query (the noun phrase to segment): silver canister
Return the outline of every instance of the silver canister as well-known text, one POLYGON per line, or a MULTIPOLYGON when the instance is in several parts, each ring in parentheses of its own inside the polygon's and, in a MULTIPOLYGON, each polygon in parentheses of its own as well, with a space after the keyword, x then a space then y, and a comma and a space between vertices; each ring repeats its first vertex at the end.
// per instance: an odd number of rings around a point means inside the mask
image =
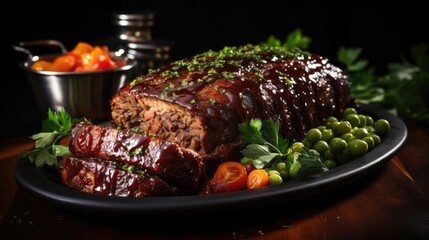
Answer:
POLYGON ((118 29, 118 39, 122 48, 128 57, 137 61, 138 63, 138 72, 141 74, 147 74, 149 70, 158 68, 168 63, 171 57, 171 51, 174 46, 174 42, 166 40, 153 38, 152 33, 152 28, 155 24, 155 17, 157 16, 157 12, 148 10, 135 11, 118 13, 113 14, 113 23, 118 29))

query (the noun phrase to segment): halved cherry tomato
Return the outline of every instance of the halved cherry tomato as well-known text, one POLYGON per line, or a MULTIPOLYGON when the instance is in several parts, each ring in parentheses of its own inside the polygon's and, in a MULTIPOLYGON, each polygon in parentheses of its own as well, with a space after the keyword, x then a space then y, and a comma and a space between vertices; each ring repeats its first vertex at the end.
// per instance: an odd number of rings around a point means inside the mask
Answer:
POLYGON ((226 182, 230 191, 237 191, 242 190, 246 188, 247 174, 246 168, 240 163, 238 162, 228 161, 230 162, 225 162, 219 165, 218 169, 217 170, 214 174, 214 179, 222 180, 226 182))
POLYGON ((251 171, 247 179, 247 188, 250 189, 256 189, 264 187, 269 185, 269 180, 268 173, 263 169, 257 169, 252 171, 251 171))

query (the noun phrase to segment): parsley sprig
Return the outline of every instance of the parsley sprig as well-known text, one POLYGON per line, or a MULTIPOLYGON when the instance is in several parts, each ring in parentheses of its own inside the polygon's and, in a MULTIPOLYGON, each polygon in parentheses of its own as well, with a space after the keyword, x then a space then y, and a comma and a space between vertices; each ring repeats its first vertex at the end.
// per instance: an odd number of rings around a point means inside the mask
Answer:
POLYGON ((305 146, 300 154, 293 153, 289 145, 289 140, 283 137, 279 134, 280 125, 279 121, 267 120, 262 120, 257 118, 250 121, 239 124, 239 131, 242 133, 241 138, 242 141, 248 144, 241 152, 244 157, 251 160, 252 163, 257 169, 270 168, 278 163, 282 161, 287 163, 288 172, 293 172, 297 175, 292 178, 308 176, 326 171, 329 169, 323 164, 319 155, 313 152, 305 146), (289 154, 296 154, 292 161, 287 161, 287 159, 289 154))
POLYGON ((243 156, 253 159, 253 164, 256 168, 260 169, 266 167, 272 160, 280 158, 285 157, 287 148, 289 144, 288 140, 279 135, 279 121, 266 120, 262 121, 259 119, 252 119, 249 123, 245 123, 239 124, 239 130, 242 134, 241 139, 243 142, 248 143, 247 147, 240 152, 244 155, 243 156))
POLYGON ((58 157, 64 156, 69 154, 69 149, 67 145, 60 144, 61 140, 70 135, 72 126, 76 122, 81 120, 73 118, 62 107, 61 111, 55 112, 50 109, 48 111, 48 118, 42 122, 42 128, 41 132, 33 135, 29 138, 35 140, 35 145, 34 149, 22 152, 19 158, 28 158, 30 162, 34 164, 38 167, 46 166, 58 166, 59 162, 58 157))

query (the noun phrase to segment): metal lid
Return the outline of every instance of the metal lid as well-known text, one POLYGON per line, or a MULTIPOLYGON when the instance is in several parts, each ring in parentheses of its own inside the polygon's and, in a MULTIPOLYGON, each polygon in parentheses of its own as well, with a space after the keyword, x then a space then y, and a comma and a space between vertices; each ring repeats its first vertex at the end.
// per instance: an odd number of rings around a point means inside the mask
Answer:
POLYGON ((114 24, 118 26, 127 27, 151 27, 154 25, 154 21, 157 14, 157 12, 156 11, 146 10, 137 10, 135 11, 131 11, 118 13, 114 13, 113 16, 114 24))
POLYGON ((127 43, 127 45, 128 49, 132 49, 137 51, 148 52, 157 53, 161 53, 170 52, 174 44, 173 42, 165 40, 158 40, 154 39, 154 40, 143 42, 138 42, 140 43, 135 42, 131 42, 127 43))

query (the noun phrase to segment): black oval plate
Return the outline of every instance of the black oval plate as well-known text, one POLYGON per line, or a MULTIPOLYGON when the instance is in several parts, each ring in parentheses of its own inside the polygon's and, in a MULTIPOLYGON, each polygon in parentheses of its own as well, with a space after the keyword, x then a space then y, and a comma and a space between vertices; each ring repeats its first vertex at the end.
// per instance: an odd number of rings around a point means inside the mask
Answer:
POLYGON ((232 211, 236 209, 243 209, 281 203, 308 197, 339 187, 363 177, 389 160, 398 152, 405 142, 407 135, 407 128, 403 121, 399 118, 382 109, 372 106, 361 106, 360 113, 371 115, 374 119, 385 118, 391 123, 391 131, 385 136, 380 144, 363 156, 327 172, 305 178, 292 180, 278 185, 256 190, 245 190, 237 192, 200 196, 160 197, 132 198, 96 195, 82 192, 63 186, 60 182, 58 173, 52 169, 35 167, 26 159, 18 159, 15 170, 15 177, 17 182, 21 187, 35 195, 44 198, 57 205, 76 211, 113 216, 137 216, 154 217, 177 216, 214 213, 218 211, 232 211))

